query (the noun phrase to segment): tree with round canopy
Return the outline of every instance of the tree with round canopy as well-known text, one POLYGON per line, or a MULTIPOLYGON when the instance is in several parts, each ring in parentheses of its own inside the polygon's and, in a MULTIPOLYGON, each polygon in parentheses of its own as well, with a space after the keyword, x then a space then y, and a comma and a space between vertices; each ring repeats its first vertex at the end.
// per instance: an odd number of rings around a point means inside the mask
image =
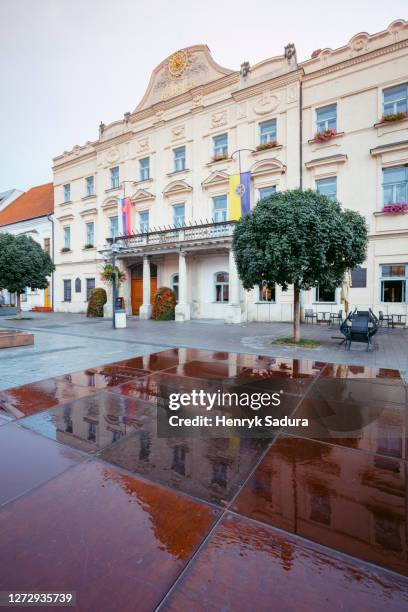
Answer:
POLYGON ((48 253, 42 249, 41 245, 28 235, 22 234, 15 236, 8 233, 0 233, 0 289, 6 289, 11 293, 16 293, 17 317, 21 317, 21 294, 24 293, 27 287, 34 289, 44 289, 48 287, 48 278, 55 269, 55 267, 48 253))
POLYGON ((294 293, 293 308, 293 340, 300 341, 300 292, 317 286, 331 288, 340 286, 346 272, 363 263, 366 258, 368 231, 365 218, 357 212, 349 210, 343 210, 340 203, 312 190, 290 190, 275 193, 259 201, 249 214, 239 220, 234 230, 232 245, 239 275, 245 289, 249 290, 263 282, 269 285, 278 284, 285 290, 292 284, 294 293))

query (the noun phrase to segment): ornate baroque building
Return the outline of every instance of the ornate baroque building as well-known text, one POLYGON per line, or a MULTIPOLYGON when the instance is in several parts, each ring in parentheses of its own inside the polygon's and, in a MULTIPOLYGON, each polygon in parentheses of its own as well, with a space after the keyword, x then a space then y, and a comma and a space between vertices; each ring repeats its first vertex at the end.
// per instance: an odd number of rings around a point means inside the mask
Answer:
MULTIPOLYGON (((408 293, 408 135, 408 23, 400 19, 378 34, 359 33, 342 48, 318 50, 305 62, 298 63, 294 45, 287 45, 283 54, 250 66, 246 61, 237 72, 217 65, 204 44, 182 49, 163 61, 152 73, 145 95, 134 111, 109 125, 100 124, 99 138, 54 158, 55 220, 56 243, 55 308, 61 311, 84 312, 89 291, 100 283, 99 274, 110 247, 108 239, 118 235, 118 198, 131 197, 131 235, 120 241, 119 265, 127 272, 127 280, 121 288, 128 312, 149 318, 154 289, 158 286, 172 286, 178 296, 177 320, 216 318, 231 322, 291 320, 292 292, 260 286, 247 293, 241 286, 230 247, 234 223, 228 219, 229 176, 242 170, 251 172, 251 206, 272 192, 300 187, 316 189, 367 216, 371 239, 366 263, 352 272, 351 305, 389 312, 407 312, 408 293)), ((317 287, 303 295, 304 306, 319 311, 337 312, 342 306, 340 288, 317 287)))

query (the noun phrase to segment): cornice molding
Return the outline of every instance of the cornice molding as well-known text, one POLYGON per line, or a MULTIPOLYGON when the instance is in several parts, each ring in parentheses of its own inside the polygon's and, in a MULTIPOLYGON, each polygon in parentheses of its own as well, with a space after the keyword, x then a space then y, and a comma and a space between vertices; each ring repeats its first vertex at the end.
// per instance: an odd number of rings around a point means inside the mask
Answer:
POLYGON ((302 79, 305 82, 318 78, 327 74, 348 68, 350 66, 356 65, 378 57, 384 56, 404 48, 408 47, 408 39, 368 52, 362 55, 344 60, 332 65, 324 67, 309 73, 305 73, 302 79))

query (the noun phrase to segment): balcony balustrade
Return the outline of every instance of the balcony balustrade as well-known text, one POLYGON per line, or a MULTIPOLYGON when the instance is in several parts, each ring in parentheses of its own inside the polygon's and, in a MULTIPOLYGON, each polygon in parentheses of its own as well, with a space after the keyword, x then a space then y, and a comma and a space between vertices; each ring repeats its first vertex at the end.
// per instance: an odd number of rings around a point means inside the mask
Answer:
MULTIPOLYGON (((225 221, 223 222, 215 222, 179 227, 173 227, 161 229, 154 229, 144 232, 128 236, 119 237, 115 240, 121 245, 121 253, 144 250, 150 247, 154 250, 167 250, 167 247, 190 244, 203 244, 217 242, 222 242, 232 237, 236 221, 225 221)), ((111 245, 112 241, 111 238, 106 241, 111 245)))

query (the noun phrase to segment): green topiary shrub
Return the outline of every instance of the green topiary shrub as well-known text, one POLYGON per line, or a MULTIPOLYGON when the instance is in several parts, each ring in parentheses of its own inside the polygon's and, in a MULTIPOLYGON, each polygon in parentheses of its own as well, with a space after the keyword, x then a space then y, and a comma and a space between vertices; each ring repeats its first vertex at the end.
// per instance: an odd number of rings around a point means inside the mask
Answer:
POLYGON ((166 287, 162 287, 157 290, 154 297, 154 301, 152 313, 152 319, 157 320, 175 320, 175 313, 176 299, 175 294, 170 288, 166 287))
POLYGON ((87 317, 94 318, 99 317, 103 317, 103 307, 107 300, 107 295, 105 289, 101 288, 96 288, 92 290, 88 302, 87 317))

